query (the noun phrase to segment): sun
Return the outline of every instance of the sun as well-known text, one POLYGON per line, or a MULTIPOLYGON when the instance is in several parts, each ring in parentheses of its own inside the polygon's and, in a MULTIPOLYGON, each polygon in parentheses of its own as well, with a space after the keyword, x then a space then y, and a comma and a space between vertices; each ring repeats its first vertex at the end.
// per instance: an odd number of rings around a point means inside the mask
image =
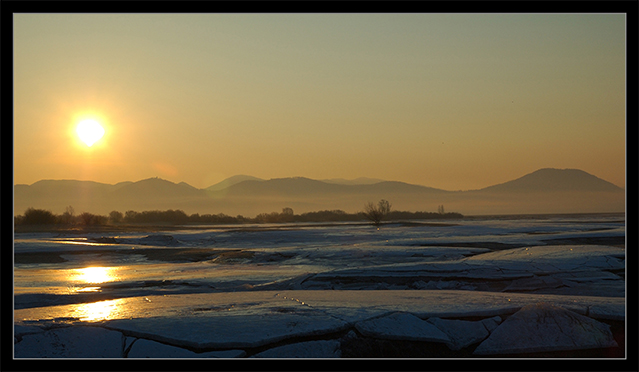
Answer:
POLYGON ((93 119, 87 119, 82 121, 77 125, 76 130, 77 134, 81 141, 85 143, 89 147, 90 147, 102 138, 105 132, 104 128, 100 124, 99 122, 93 119))

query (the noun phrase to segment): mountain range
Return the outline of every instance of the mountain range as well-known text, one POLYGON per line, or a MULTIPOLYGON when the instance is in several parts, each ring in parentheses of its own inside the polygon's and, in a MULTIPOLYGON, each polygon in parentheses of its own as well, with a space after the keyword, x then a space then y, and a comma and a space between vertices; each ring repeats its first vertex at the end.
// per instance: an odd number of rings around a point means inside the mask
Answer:
POLYGON ((340 209, 350 213, 361 211, 368 201, 389 200, 395 210, 436 212, 439 205, 444 205, 446 211, 457 212, 467 215, 552 213, 605 213, 625 211, 625 190, 613 184, 581 170, 547 168, 536 171, 514 180, 477 190, 461 191, 450 191, 402 182, 363 178, 353 180, 337 179, 314 180, 302 177, 280 178, 267 180, 245 175, 237 175, 202 190, 183 182, 175 183, 159 178, 151 178, 135 182, 121 182, 113 185, 89 181, 63 180, 42 180, 29 185, 19 184, 14 186, 14 214, 21 214, 29 207, 50 210, 57 214, 64 212, 67 206, 72 206, 77 213, 86 212, 105 215, 114 210, 122 212, 152 210, 181 209, 187 213, 241 215, 250 217, 260 213, 278 212, 289 206, 296 214, 314 211, 340 209))

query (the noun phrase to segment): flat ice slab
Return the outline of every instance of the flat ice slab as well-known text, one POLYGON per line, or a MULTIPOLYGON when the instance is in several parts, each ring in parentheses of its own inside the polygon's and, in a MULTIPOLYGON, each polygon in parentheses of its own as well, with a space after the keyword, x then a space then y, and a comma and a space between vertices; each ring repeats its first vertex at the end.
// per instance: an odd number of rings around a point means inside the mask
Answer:
POLYGON ((153 339, 167 343, 196 349, 225 348, 251 348, 274 343, 289 338, 321 335, 342 330, 349 326, 346 322, 321 312, 287 309, 280 313, 278 309, 265 309, 261 313, 251 314, 244 312, 239 312, 234 314, 230 312, 216 313, 209 313, 196 316, 182 317, 167 317, 113 320, 103 325, 105 327, 138 337, 153 339))
POLYGON ((482 355, 499 354, 529 353, 553 351, 604 348, 618 346, 612 335, 609 326, 600 322, 565 309, 546 303, 541 303, 526 306, 503 322, 490 336, 475 349, 474 354, 482 355))
POLYGON ((217 351, 198 353, 182 348, 164 344, 158 342, 145 339, 137 339, 131 344, 126 356, 128 358, 214 358, 235 358, 244 356, 245 352, 242 350, 235 350, 217 351))
POLYGON ((585 295, 613 297, 625 297, 625 279, 614 272, 625 271, 625 248, 606 246, 578 245, 557 245, 555 246, 535 246, 480 253, 469 257, 445 260, 432 259, 375 265, 369 265, 324 271, 304 278, 295 286, 280 289, 331 289, 335 290, 426 289, 442 289, 522 292, 564 295, 585 295))
POLYGON ((123 358, 124 337, 122 333, 94 326, 73 326, 64 328, 58 328, 39 333, 24 335, 21 341, 15 344, 14 354, 16 358, 123 358))
POLYGON ((625 266, 625 248, 602 246, 582 246, 558 245, 556 246, 540 246, 519 248, 479 254, 458 260, 440 261, 416 262, 343 269, 321 273, 315 276, 312 280, 333 280, 337 278, 347 278, 380 277, 417 277, 421 276, 443 278, 494 279, 519 278, 570 272, 585 272, 590 273, 601 270, 623 270, 625 266))
POLYGON ((487 338, 492 331, 498 326, 502 319, 498 316, 494 317, 485 319, 478 321, 474 321, 443 319, 435 317, 426 320, 430 323, 434 325, 448 335, 449 339, 448 345, 451 350, 458 350, 477 343, 487 338))
POLYGON ((449 343, 450 339, 447 335, 435 326, 411 314, 398 312, 388 315, 360 322, 355 325, 356 329, 365 336, 369 336, 386 339, 436 342, 445 343, 449 343))
POLYGON ((574 296, 452 290, 382 290, 378 291, 342 290, 291 290, 287 291, 253 291, 132 297, 86 304, 63 305, 14 310, 14 318, 17 325, 30 326, 50 322, 86 321, 90 322, 103 321, 108 324, 110 320, 125 319, 192 317, 206 313, 230 315, 237 314, 259 314, 265 311, 286 314, 288 308, 321 311, 349 322, 364 320, 387 312, 400 311, 413 313, 421 318, 436 317, 494 316, 514 313, 524 306, 540 302, 547 302, 593 318, 625 320, 625 299, 620 297, 574 296))
MULTIPOLYGON (((267 346, 274 343, 292 343, 310 337, 330 339, 351 328, 388 338, 391 334, 404 340, 415 339, 416 325, 439 328, 440 340, 453 349, 481 341, 486 334, 472 336, 468 330, 480 324, 466 324, 437 321, 431 318, 449 318, 474 316, 487 318, 514 314, 524 307, 542 302, 568 310, 572 314, 589 316, 581 318, 625 319, 625 299, 617 297, 539 295, 469 291, 434 290, 353 291, 268 291, 151 296, 139 298, 124 298, 103 306, 98 303, 90 304, 99 316, 92 317, 82 305, 67 305, 15 310, 16 333, 23 332, 22 340, 16 343, 16 357, 122 357, 124 349, 130 347, 130 357, 153 357, 164 352, 194 357, 202 357, 204 352, 229 352, 235 350, 267 346), (68 335, 64 352, 55 348, 56 342, 63 335, 68 335), (69 324, 74 326, 33 333, 35 328, 64 326, 69 324), (127 341, 132 337, 159 342, 162 346, 138 340, 132 345, 127 341), (460 337, 459 333, 468 332, 469 340, 460 337), (394 323, 383 331, 383 322, 394 323), (81 331, 70 338, 75 328, 81 331), (192 351, 170 349, 176 347, 192 351)), ((482 327, 495 327, 488 319, 484 319, 482 327)), ((492 334, 503 328, 507 330, 510 326, 504 322, 492 334)), ((508 331, 521 334, 521 328, 508 331)), ((515 322, 524 313, 508 323, 515 322)))
POLYGON ((552 273, 556 272, 610 269, 625 269, 625 248, 590 245, 555 245, 553 246, 540 246, 519 248, 486 253, 467 258, 465 262, 474 266, 481 265, 496 266, 513 270, 521 270, 539 273, 552 273))
POLYGON ((336 340, 320 340, 318 341, 310 341, 281 346, 277 347, 258 353, 253 356, 255 358, 341 358, 340 342, 336 340))

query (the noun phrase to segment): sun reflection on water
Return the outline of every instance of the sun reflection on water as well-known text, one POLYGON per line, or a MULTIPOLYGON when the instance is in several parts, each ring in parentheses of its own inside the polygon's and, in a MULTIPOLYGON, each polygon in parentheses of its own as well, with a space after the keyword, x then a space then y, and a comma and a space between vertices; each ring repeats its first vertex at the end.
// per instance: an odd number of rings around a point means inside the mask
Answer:
MULTIPOLYGON (((119 273, 122 267, 111 267, 93 266, 77 269, 70 269, 66 275, 70 284, 69 288, 75 293, 84 292, 99 292, 103 289, 98 285, 119 280, 120 280, 119 273)), ((87 322, 91 322, 114 319, 121 315, 124 299, 109 300, 71 305, 70 316, 87 322)))
POLYGON ((80 287, 82 288, 74 287, 70 287, 72 288, 72 292, 83 292, 81 293, 88 292, 99 292, 101 289, 101 287, 95 286, 92 286, 88 287, 80 287))
POLYGON ((117 280, 116 270, 112 267, 89 267, 81 269, 76 269, 76 280, 86 283, 92 284, 96 284, 114 281, 117 280))
POLYGON ((121 311, 121 307, 125 299, 117 299, 115 300, 110 300, 91 303, 87 303, 76 305, 75 308, 71 311, 73 316, 80 319, 80 320, 89 322, 107 320, 116 318, 121 311))
POLYGON ((84 267, 86 268, 65 270, 66 272, 64 275, 67 282, 67 293, 90 292, 99 292, 103 289, 98 285, 105 283, 112 282, 120 280, 119 273, 122 267, 84 267))

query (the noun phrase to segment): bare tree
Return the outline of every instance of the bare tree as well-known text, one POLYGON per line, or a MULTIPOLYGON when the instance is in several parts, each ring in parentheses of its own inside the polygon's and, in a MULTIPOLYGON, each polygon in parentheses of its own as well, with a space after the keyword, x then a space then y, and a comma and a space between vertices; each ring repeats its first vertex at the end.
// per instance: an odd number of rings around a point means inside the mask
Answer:
POLYGON ((64 213, 60 215, 60 219, 61 223, 66 224, 72 224, 74 221, 74 208, 71 206, 67 206, 64 213))
POLYGON ((115 211, 111 211, 109 215, 109 221, 114 224, 117 224, 121 222, 122 221, 124 217, 122 213, 114 210, 115 211))
POLYGON ((369 220, 379 229, 381 221, 386 215, 390 213, 391 205, 387 200, 381 199, 376 206, 372 201, 367 203, 364 208, 364 212, 365 217, 369 220))
POLYGON ((80 220, 83 225, 89 225, 98 224, 96 223, 97 221, 96 216, 92 214, 87 212, 84 212, 78 216, 80 220))
POLYGON ((294 215, 294 213, 293 209, 289 207, 286 207, 282 209, 282 214, 287 215, 294 215))
POLYGON ((286 207, 282 209, 282 213, 280 214, 279 219, 283 222, 292 222, 294 219, 294 213, 293 209, 289 207, 286 207))

